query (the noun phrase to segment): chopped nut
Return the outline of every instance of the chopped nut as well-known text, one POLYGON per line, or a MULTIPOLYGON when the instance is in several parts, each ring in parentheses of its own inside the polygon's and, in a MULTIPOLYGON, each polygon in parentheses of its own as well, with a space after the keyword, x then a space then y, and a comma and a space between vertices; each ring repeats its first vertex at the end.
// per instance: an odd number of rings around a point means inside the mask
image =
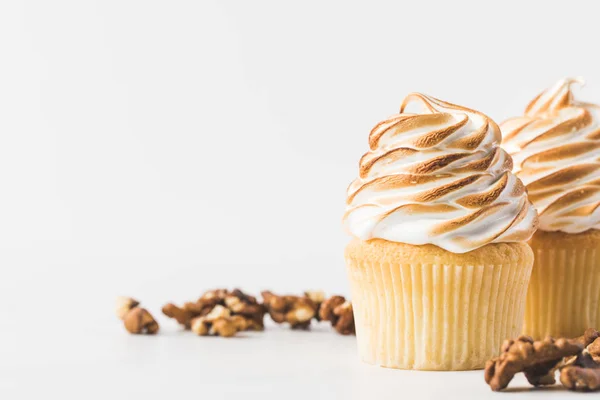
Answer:
POLYGON ((561 383, 570 390, 582 390, 595 391, 600 389, 600 369, 585 368, 574 366, 570 366, 561 370, 560 379, 561 383))
MULTIPOLYGON (((575 339, 578 343, 582 344, 585 348, 582 353, 589 353, 593 360, 600 363, 600 332, 592 328, 588 328, 583 335, 575 339)), ((563 360, 561 367, 574 364, 575 362, 579 361, 579 355, 575 356, 567 357, 563 360)))
POLYGON ((564 386, 571 390, 580 390, 593 391, 600 390, 600 365, 594 361, 590 354, 585 352, 580 354, 572 364, 566 366, 561 369, 560 380, 564 386))
POLYGON ((133 298, 127 297, 117 297, 117 306, 116 315, 122 320, 127 331, 134 334, 146 333, 149 334, 154 334, 159 330, 159 326, 150 313, 145 309, 139 307, 139 302, 133 298))
POLYGON ((584 351, 576 356, 574 360, 569 364, 564 366, 577 366, 583 368, 599 368, 600 364, 596 363, 593 358, 587 350, 584 350, 584 351))
POLYGON ((306 291, 304 292, 305 296, 311 299, 317 305, 322 303, 325 299, 325 295, 324 291, 318 290, 309 290, 311 291, 306 291))
POLYGON ((138 301, 134 299, 129 297, 119 296, 117 298, 117 302, 116 313, 119 319, 123 320, 128 312, 139 305, 138 301))
POLYGON ((321 304, 319 312, 321 320, 326 321, 330 321, 337 332, 344 335, 348 335, 355 334, 355 326, 352 306, 351 302, 346 300, 343 296, 332 296, 321 304))
POLYGON ((254 330, 258 331, 264 329, 264 316, 266 313, 266 309, 264 305, 259 303, 255 297, 247 294, 238 289, 234 289, 230 294, 225 297, 225 304, 231 311, 233 315, 242 315, 246 320, 247 330, 254 330))
POLYGON ((180 324, 186 327, 186 329, 189 329, 192 320, 195 314, 184 308, 180 308, 175 305, 171 303, 169 303, 162 307, 162 313, 168 317, 173 318, 180 324))
POLYGON ((187 329, 191 329, 192 320, 197 317, 206 316, 210 314, 216 307, 223 307, 229 311, 231 315, 238 315, 242 317, 246 320, 246 330, 264 330, 264 316, 266 312, 265 308, 257 302, 256 298, 245 293, 238 289, 231 291, 224 289, 217 289, 205 292, 196 302, 189 302, 184 304, 183 308, 179 308, 171 304, 167 304, 163 309, 163 313, 168 316, 175 319, 187 329))
POLYGON ((258 322, 253 319, 244 318, 246 326, 247 327, 243 330, 252 331, 260 331, 264 330, 264 325, 262 321, 258 322))
POLYGON ((230 317, 230 319, 236 327, 237 331, 241 331, 248 330, 248 325, 249 323, 247 319, 239 315, 234 315, 230 317))
POLYGON ((576 339, 579 343, 580 343, 585 347, 586 347, 593 343, 596 339, 600 337, 600 332, 593 328, 588 328, 584 333, 584 334, 576 339))
POLYGON ((252 304, 256 304, 258 303, 256 297, 250 295, 236 288, 230 294, 230 295, 238 298, 245 303, 252 304))
POLYGON ((228 316, 229 310, 225 309, 225 312, 218 310, 213 315, 194 318, 191 322, 191 330, 195 333, 201 336, 211 335, 215 335, 223 337, 233 337, 236 333, 245 329, 245 319, 240 316, 228 316))
MULTIPOLYGON (((192 319, 190 324, 192 331, 201 336, 212 335, 216 335, 224 337, 229 337, 233 336, 240 331, 249 329, 250 320, 255 324, 254 330, 258 324, 253 320, 241 315, 232 315, 232 310, 225 306, 217 303, 212 306, 211 311, 202 316, 199 316, 192 319)), ((221 300, 230 295, 215 291, 204 297, 212 300, 222 295, 221 300)))
POLYGON ((249 303, 245 302, 242 298, 232 295, 226 296, 224 301, 226 306, 234 313, 247 316, 252 316, 256 314, 265 314, 264 308, 257 303, 249 303))
POLYGON ((210 313, 209 313, 204 317, 206 321, 211 322, 212 322, 219 318, 225 317, 229 317, 231 314, 230 310, 225 307, 221 305, 216 305, 211 311, 210 313))
POLYGON ((207 302, 214 302, 214 304, 216 304, 220 301, 226 296, 228 292, 227 289, 214 289, 216 290, 211 290, 206 292, 201 296, 199 300, 207 302))
POLYGON ((235 323, 231 318, 227 317, 219 317, 212 322, 212 326, 210 330, 211 334, 214 334, 223 337, 230 337, 235 335, 238 331, 237 327, 235 323))
POLYGON ((224 298, 225 304, 231 311, 238 313, 245 309, 245 303, 243 303, 241 299, 235 296, 231 295, 228 296, 224 298))
POLYGON ((337 319, 333 312, 334 309, 342 304, 346 301, 344 296, 335 295, 324 301, 321 305, 319 312, 321 320, 326 321, 333 321, 337 319))
POLYGON ((206 322, 204 317, 197 317, 192 319, 190 324, 191 328, 192 331, 198 335, 203 336, 208 335, 209 331, 209 325, 207 321, 206 322))
POLYGON ((586 349, 592 358, 596 363, 600 363, 600 338, 597 338, 590 344, 586 347, 586 349))
POLYGON ((154 334, 158 332, 159 326, 150 313, 146 309, 138 307, 135 307, 126 314, 124 318, 124 323, 125 327, 130 333, 135 334, 147 333, 148 334, 154 334))
POLYGON ((334 309, 334 313, 338 318, 337 322, 334 325, 335 330, 339 333, 343 335, 355 335, 355 327, 353 311, 352 305, 350 301, 346 301, 334 309))
POLYGON ((531 337, 521 336, 514 340, 506 340, 502 346, 502 354, 486 363, 485 370, 485 380, 494 391, 502 390, 508 385, 516 373, 524 372, 529 382, 535 385, 554 383, 552 371, 563 358, 578 354, 583 350, 584 346, 576 339, 555 339, 548 337, 541 341, 534 341, 531 337))
POLYGON ((291 327, 295 329, 306 329, 310 324, 310 320, 315 316, 316 312, 316 308, 311 305, 304 302, 298 301, 293 304, 290 311, 285 314, 285 318, 286 322, 290 323, 291 327))
POLYGON ((209 313, 212 309, 217 303, 211 301, 209 302, 199 301, 197 302, 187 302, 183 304, 183 309, 187 311, 191 314, 195 316, 203 316, 209 313))
POLYGON ((278 296, 269 291, 262 291, 261 294, 263 298, 264 304, 267 310, 271 317, 275 322, 280 323, 286 322, 285 319, 285 310, 288 306, 287 301, 282 296, 278 296))
POLYGON ((289 295, 285 296, 280 296, 268 291, 262 291, 262 295, 266 309, 273 320, 278 323, 288 322, 293 329, 306 329, 310 326, 310 322, 317 312, 317 307, 313 301, 308 297, 294 296, 289 295))
POLYGON ((558 362, 555 360, 551 360, 549 361, 540 363, 532 366, 523 371, 526 378, 531 385, 536 386, 541 386, 552 385, 556 383, 555 373, 560 363, 560 359, 558 362))
POLYGON ((322 320, 321 319, 319 311, 322 303, 325 301, 325 295, 324 291, 316 290, 309 290, 311 291, 306 291, 304 292, 305 296, 312 300, 312 302, 316 305, 317 309, 317 311, 314 318, 318 321, 322 320))

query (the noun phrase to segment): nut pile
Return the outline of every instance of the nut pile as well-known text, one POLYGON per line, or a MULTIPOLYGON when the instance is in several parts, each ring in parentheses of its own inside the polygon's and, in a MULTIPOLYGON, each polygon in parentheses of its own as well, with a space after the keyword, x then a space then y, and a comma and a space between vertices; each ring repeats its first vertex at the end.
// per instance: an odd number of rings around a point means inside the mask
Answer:
POLYGON ((159 326, 150 313, 146 309, 139 307, 139 302, 133 298, 125 297, 117 297, 117 316, 122 320, 127 331, 133 334, 155 334, 159 331, 159 326))
POLYGON ((190 329, 199 335, 205 336, 210 334, 229 337, 240 331, 249 330, 259 331, 264 329, 264 316, 266 311, 263 305, 258 303, 255 297, 249 295, 238 289, 231 291, 224 289, 217 289, 206 292, 194 302, 187 302, 181 308, 171 303, 165 305, 162 310, 165 315, 174 319, 186 329, 190 329))
POLYGON ((550 385, 555 383, 555 371, 560 369, 560 382, 570 390, 600 390, 600 333, 594 329, 589 328, 581 337, 573 339, 555 339, 548 337, 543 340, 535 341, 529 336, 521 336, 514 340, 507 340, 502 344, 501 355, 487 362, 485 368, 485 380, 494 391, 499 391, 507 387, 516 373, 523 372, 529 383, 535 386, 550 385))
POLYGON ((279 296, 269 291, 265 291, 261 293, 267 310, 271 318, 278 323, 289 323, 292 329, 307 329, 310 325, 312 319, 319 321, 329 321, 337 332, 343 335, 348 335, 355 334, 355 327, 352 307, 351 302, 346 300, 343 296, 333 296, 327 299, 322 291, 309 291, 305 292, 304 296, 279 296))
POLYGON ((264 305, 273 321, 277 323, 288 323, 292 329, 306 329, 310 326, 311 320, 318 314, 318 306, 309 296, 277 295, 269 291, 264 291, 260 293, 263 297, 264 305))
MULTIPOLYGON (((281 324, 286 323, 293 329, 308 329, 313 319, 317 321, 329 321, 337 332, 344 335, 356 334, 351 303, 341 296, 333 296, 327 299, 323 291, 307 291, 302 295, 279 295, 267 290, 261 293, 263 301, 261 304, 255 297, 238 290, 217 289, 206 292, 195 301, 185 303, 180 307, 170 302, 162 307, 163 314, 175 320, 187 330, 190 330, 200 336, 212 336, 231 337, 242 331, 264 331, 264 317, 267 313, 275 323, 281 324)), ((130 298, 119 298, 117 315, 124 320, 126 329, 132 333, 157 333, 158 325, 149 312, 138 307, 139 302, 130 298)))
POLYGON ((571 390, 593 391, 600 390, 600 332, 589 327, 583 335, 577 339, 585 348, 582 352, 575 357, 570 359, 564 360, 564 365, 561 367, 560 378, 561 383, 566 387, 571 390))
POLYGON ((249 326, 246 319, 239 315, 232 315, 229 309, 221 305, 216 305, 209 313, 203 316, 196 317, 191 320, 191 330, 198 335, 202 336, 211 335, 216 335, 224 337, 229 337, 233 336, 240 331, 247 330, 249 326))

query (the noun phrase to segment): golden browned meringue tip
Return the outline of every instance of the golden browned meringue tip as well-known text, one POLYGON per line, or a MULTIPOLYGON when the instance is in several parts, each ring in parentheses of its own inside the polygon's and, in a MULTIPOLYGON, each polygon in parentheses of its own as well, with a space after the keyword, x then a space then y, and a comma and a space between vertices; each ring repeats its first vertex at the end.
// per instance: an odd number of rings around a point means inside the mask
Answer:
POLYGON ((527 106, 523 117, 512 118, 504 122, 501 127, 504 137, 503 144, 515 161, 515 172, 527 186, 530 198, 540 213, 540 229, 547 231, 561 231, 569 233, 579 233, 587 230, 600 228, 600 107, 594 104, 578 101, 574 97, 572 90, 573 84, 584 84, 583 78, 567 78, 559 81, 553 86, 536 96, 527 106))
POLYGON ((526 241, 532 234, 537 223, 536 213, 528 200, 522 184, 511 172, 513 160, 500 146, 501 136, 499 126, 483 113, 437 99, 421 93, 411 93, 401 103, 400 112, 377 124, 369 134, 369 150, 359 161, 359 177, 348 187, 347 210, 344 218, 347 230, 360 239, 366 240, 377 238, 409 244, 435 244, 449 251, 460 253, 472 250, 492 242, 526 241), (418 113, 405 112, 411 106, 418 106, 422 111, 418 113))
POLYGON ((572 84, 579 84, 582 88, 585 84, 585 80, 581 77, 576 77, 572 78, 566 78, 556 83, 555 88, 558 89, 554 93, 547 91, 541 93, 529 103, 525 110, 525 115, 534 115, 555 110, 569 105, 573 100, 573 95, 570 89, 572 84), (548 95, 553 94, 550 96, 543 96, 548 95))

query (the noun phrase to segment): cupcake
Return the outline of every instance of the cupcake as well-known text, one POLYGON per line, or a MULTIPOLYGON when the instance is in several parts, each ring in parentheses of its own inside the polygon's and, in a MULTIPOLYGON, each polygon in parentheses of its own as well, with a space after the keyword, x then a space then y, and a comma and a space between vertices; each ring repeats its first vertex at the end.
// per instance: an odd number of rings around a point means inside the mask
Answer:
POLYGON ((526 291, 533 262, 533 254, 527 242, 537 226, 537 214, 527 197, 525 187, 513 173, 511 157, 500 147, 501 137, 497 124, 481 113, 421 94, 410 94, 403 101, 399 112, 375 126, 369 136, 370 149, 360 160, 358 178, 350 184, 347 193, 347 210, 344 216, 345 227, 354 238, 346 248, 345 256, 351 287, 359 354, 364 362, 394 368, 430 370, 465 370, 482 368, 486 360, 496 355, 504 339, 521 333, 526 291))
POLYGON ((526 108, 524 117, 513 118, 502 124, 505 148, 513 155, 516 173, 527 186, 529 197, 539 212, 540 227, 529 242, 536 256, 527 297, 524 332, 538 339, 548 335, 559 337, 576 337, 588 327, 600 328, 600 106, 574 100, 571 87, 575 83, 583 83, 578 79, 564 79, 536 97, 526 108))

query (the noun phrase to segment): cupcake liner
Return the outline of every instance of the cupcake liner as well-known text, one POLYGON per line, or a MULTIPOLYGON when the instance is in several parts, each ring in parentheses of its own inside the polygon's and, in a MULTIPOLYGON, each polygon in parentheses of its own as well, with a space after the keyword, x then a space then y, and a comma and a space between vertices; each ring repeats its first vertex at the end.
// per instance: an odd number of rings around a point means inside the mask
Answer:
MULTIPOLYGON (((513 260, 505 264, 468 264, 458 265, 444 262, 443 257, 438 257, 440 262, 428 263, 412 262, 408 259, 400 262, 373 260, 372 252, 365 258, 347 255, 346 259, 351 286, 359 354, 364 362, 393 368, 431 370, 465 370, 483 368, 486 361, 497 354, 504 339, 515 337, 521 332, 525 303, 526 290, 531 270, 531 260, 513 260)), ((460 259, 460 255, 453 254, 453 259, 460 259)))
POLYGON ((549 335, 555 337, 576 337, 582 335, 586 328, 600 328, 600 235, 593 232, 574 235, 559 233, 541 233, 535 236, 531 243, 535 258, 531 279, 527 295, 524 329, 523 333, 530 335, 536 339, 541 339, 549 335))

